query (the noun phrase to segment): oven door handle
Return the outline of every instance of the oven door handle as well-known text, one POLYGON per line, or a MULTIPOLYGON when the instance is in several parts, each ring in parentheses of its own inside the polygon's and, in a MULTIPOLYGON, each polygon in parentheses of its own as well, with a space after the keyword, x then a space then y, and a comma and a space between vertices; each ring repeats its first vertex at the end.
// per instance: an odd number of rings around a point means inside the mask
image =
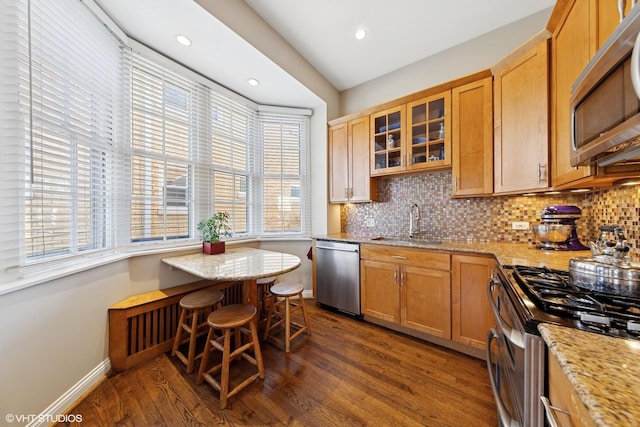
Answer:
MULTIPOLYGON (((493 370, 494 363, 493 360, 493 354, 491 350, 491 345, 492 341, 500 338, 496 330, 492 328, 489 331, 486 347, 487 351, 487 365, 490 379, 490 383, 496 403, 499 420, 499 425, 505 427, 522 427, 520 422, 517 421, 509 412, 502 399, 493 370)), ((496 364, 494 365, 497 367, 500 365, 496 364)))
POLYGON ((494 279, 490 279, 488 286, 488 299, 498 327, 512 344, 524 350, 524 340, 522 334, 518 331, 510 327, 502 318, 500 311, 498 310, 496 302, 493 295, 493 291, 494 287, 502 286, 502 284, 494 279))

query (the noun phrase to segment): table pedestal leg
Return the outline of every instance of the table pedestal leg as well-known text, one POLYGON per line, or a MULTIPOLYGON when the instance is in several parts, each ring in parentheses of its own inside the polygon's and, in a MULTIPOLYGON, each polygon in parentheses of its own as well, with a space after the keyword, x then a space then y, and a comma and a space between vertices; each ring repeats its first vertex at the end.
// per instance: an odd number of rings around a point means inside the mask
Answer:
POLYGON ((258 301, 257 288, 256 279, 248 279, 243 281, 243 302, 249 304, 253 305, 255 307, 259 310, 261 309, 260 305, 260 301, 258 301))

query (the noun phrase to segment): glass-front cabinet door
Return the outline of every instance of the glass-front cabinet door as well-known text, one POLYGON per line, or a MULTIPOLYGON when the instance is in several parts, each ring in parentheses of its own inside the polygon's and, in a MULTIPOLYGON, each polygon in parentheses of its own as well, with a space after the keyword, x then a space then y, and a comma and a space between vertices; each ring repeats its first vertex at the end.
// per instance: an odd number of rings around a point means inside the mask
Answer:
POLYGON ((451 127, 450 123, 451 107, 451 93, 447 91, 407 104, 408 126, 407 157, 406 161, 408 170, 436 168, 447 167, 451 165, 451 127))
POLYGON ((371 176, 390 174, 406 170, 405 147, 405 106, 399 106, 370 115, 372 141, 371 154, 371 176))

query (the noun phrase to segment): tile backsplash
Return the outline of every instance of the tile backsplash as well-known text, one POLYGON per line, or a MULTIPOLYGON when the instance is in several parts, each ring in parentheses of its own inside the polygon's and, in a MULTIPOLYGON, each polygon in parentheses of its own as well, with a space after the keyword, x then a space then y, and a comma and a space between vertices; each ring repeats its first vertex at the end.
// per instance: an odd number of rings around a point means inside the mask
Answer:
POLYGON ((484 241, 535 243, 531 230, 511 230, 511 222, 526 221, 532 225, 540 222, 540 210, 549 205, 574 205, 582 209, 582 218, 577 221, 579 239, 585 244, 597 238, 599 226, 605 224, 616 224, 624 227, 631 250, 631 256, 634 261, 640 260, 640 186, 618 187, 584 193, 565 193, 557 195, 517 196, 499 196, 484 198, 451 199, 452 189, 451 172, 445 172, 379 179, 380 201, 371 203, 343 205, 341 212, 342 231, 359 234, 388 235, 408 235, 410 206, 416 202, 420 208, 419 233, 425 238, 484 241))

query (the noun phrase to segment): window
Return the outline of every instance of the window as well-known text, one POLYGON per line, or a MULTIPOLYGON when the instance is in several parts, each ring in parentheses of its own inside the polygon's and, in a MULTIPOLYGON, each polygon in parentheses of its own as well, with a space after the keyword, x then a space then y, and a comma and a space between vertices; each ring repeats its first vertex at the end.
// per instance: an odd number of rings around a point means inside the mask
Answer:
POLYGON ((262 179, 262 218, 261 231, 265 234, 305 234, 309 228, 309 191, 308 182, 309 160, 307 155, 308 149, 308 117, 304 115, 279 114, 263 112, 259 116, 259 128, 261 159, 262 170, 259 172, 262 179))
POLYGON ((10 5, 3 1, 3 17, 14 25, 5 26, 3 46, 16 48, 11 54, 9 72, 3 71, 2 79, 11 93, 3 93, 4 111, 3 129, 12 128, 12 137, 2 141, 11 157, 3 157, 2 169, 18 172, 9 181, 8 194, 13 194, 7 212, 16 212, 19 225, 3 232, 3 236, 19 255, 20 259, 13 258, 12 265, 24 265, 55 258, 72 256, 112 247, 115 241, 109 216, 114 207, 113 170, 118 154, 115 131, 121 126, 119 103, 123 97, 121 89, 122 65, 121 44, 83 4, 75 0, 31 0, 10 5))
POLYGON ((173 240, 192 237, 192 188, 195 152, 198 141, 197 112, 200 87, 196 83, 182 77, 136 54, 132 54, 131 65, 131 176, 130 237, 132 242, 173 240))
POLYGON ((210 131, 211 143, 211 162, 213 166, 214 198, 214 211, 228 211, 231 219, 230 224, 235 236, 243 235, 247 236, 256 234, 251 225, 253 217, 251 207, 254 201, 252 189, 255 181, 252 172, 255 162, 253 162, 255 141, 256 113, 221 97, 213 95, 211 108, 212 114, 210 131))
POLYGON ((121 247, 179 241, 198 242, 196 223, 215 212, 228 211, 235 238, 283 235, 309 235, 308 113, 292 109, 258 106, 133 41, 126 47, 80 0, 3 0, 0 4, 0 34, 3 39, 0 73, 0 193, 0 282, 11 281, 24 267, 42 272, 60 262, 121 247))

